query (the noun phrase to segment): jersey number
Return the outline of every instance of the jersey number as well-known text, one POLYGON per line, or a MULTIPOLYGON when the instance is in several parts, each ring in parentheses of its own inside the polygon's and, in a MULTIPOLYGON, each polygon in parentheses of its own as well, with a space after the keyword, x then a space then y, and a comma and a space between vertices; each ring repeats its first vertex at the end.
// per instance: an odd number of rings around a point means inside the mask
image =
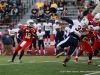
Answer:
POLYGON ((51 27, 47 26, 46 25, 45 29, 49 29, 51 27))
POLYGON ((25 39, 26 38, 30 39, 31 37, 31 33, 26 33, 25 39))
POLYGON ((79 24, 78 28, 75 28, 76 31, 82 32, 82 28, 79 24))

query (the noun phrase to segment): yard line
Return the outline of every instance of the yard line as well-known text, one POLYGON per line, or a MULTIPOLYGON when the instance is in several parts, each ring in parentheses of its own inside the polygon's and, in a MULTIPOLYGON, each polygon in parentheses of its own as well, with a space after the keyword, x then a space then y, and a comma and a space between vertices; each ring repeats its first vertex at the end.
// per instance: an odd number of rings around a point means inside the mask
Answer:
POLYGON ((99 71, 96 71, 96 72, 85 74, 83 75, 92 75, 100 73, 99 71))

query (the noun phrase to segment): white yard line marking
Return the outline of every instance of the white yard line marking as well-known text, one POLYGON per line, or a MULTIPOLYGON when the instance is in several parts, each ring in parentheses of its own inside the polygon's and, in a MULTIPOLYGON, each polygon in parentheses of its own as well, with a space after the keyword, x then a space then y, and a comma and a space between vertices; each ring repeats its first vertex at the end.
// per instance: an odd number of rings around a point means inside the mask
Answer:
POLYGON ((96 71, 92 73, 84 74, 85 75, 92 75, 100 73, 99 71, 96 71))

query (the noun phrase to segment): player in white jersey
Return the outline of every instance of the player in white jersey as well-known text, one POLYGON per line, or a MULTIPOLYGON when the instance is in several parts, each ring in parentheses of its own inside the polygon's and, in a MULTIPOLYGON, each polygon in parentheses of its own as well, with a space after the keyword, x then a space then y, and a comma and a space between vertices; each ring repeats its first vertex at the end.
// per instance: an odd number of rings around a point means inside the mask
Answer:
POLYGON ((49 45, 50 47, 50 31, 52 26, 52 22, 51 24, 48 19, 47 19, 45 23, 43 23, 44 28, 45 32, 45 45, 49 45), (48 39, 47 40, 47 38, 48 38, 48 39))
POLYGON ((53 25, 53 31, 55 31, 58 26, 59 28, 59 20, 55 20, 55 23, 53 25))
POLYGON ((37 19, 35 23, 34 22, 34 27, 38 29, 41 28, 42 24, 41 26, 41 22, 40 24, 38 21, 37 19))
POLYGON ((8 31, 12 38, 13 42, 12 47, 13 45, 13 49, 15 49, 15 32, 12 25, 10 25, 8 31))
POLYGON ((72 20, 66 17, 63 17, 62 20, 64 20, 73 25, 71 31, 71 32, 67 38, 60 42, 57 46, 57 51, 60 53, 55 57, 58 58, 63 54, 64 54, 63 48, 66 47, 70 46, 70 48, 66 58, 63 62, 62 64, 65 68, 66 66, 66 62, 68 62, 70 60, 71 56, 75 50, 78 45, 80 38, 83 32, 82 28, 88 25, 89 21, 85 18, 83 20, 81 26, 80 23, 76 20, 72 21, 72 20), (63 52, 62 53, 62 51, 63 51, 63 52))
POLYGON ((46 53, 44 46, 44 39, 43 41, 45 33, 45 32, 40 29, 42 28, 39 28, 37 33, 36 33, 38 38, 38 42, 39 52, 38 50, 40 56, 41 54, 41 45, 42 45, 44 56, 46 53))

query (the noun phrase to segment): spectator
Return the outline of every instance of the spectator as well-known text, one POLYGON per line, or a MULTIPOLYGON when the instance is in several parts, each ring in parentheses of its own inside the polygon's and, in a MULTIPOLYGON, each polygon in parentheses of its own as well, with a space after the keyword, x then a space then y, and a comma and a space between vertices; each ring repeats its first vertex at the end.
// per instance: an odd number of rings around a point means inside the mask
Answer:
POLYGON ((92 3, 92 7, 90 8, 94 9, 96 6, 96 4, 93 0, 92 3))
POLYGON ((7 9, 6 7, 5 14, 7 11, 10 15, 11 11, 11 8, 9 6, 7 9))
POLYGON ((5 13, 5 8, 3 6, 1 12, 0 10, 1 15, 1 19, 3 22, 5 13))
POLYGON ((67 15, 68 11, 66 5, 64 5, 63 10, 63 12, 64 10, 67 15))
POLYGON ((22 4, 21 5, 21 0, 16 0, 16 8, 19 9, 21 8, 22 4))
POLYGON ((44 3, 40 0, 36 3, 36 7, 39 9, 44 7, 44 3))
POLYGON ((10 36, 8 31, 6 30, 5 29, 5 33, 2 37, 2 42, 4 46, 4 49, 2 53, 3 53, 3 54, 7 51, 10 56, 11 54, 11 45, 13 42, 11 36, 10 36))
POLYGON ((58 13, 61 14, 63 9, 63 4, 61 2, 59 6, 57 9, 56 15, 57 14, 58 16, 58 13))
POLYGON ((83 5, 84 0, 75 0, 75 4, 81 6, 83 5))
POLYGON ((32 15, 31 13, 30 19, 37 19, 38 13, 38 11, 35 6, 31 11, 32 15))
POLYGON ((57 18, 56 14, 54 13, 53 12, 50 18, 52 20, 56 20, 57 18))
POLYGON ((83 8, 81 6, 78 10, 78 16, 83 16, 83 8))
POLYGON ((50 8, 48 6, 44 12, 44 18, 46 19, 50 19, 51 11, 50 13, 50 8))
POLYGON ((50 19, 51 23, 55 23, 55 21, 57 18, 56 14, 54 13, 52 13, 50 19))
POLYGON ((18 12, 18 10, 14 5, 13 8, 11 10, 11 15, 13 18, 13 19, 17 16, 18 12))
POLYGON ((100 0, 91 0, 97 5, 98 5, 100 1, 100 0))
POLYGON ((48 3, 48 1, 45 1, 44 6, 44 12, 48 6, 49 8, 50 6, 48 3))
POLYGON ((8 7, 11 9, 12 9, 13 5, 12 1, 10 1, 7 6, 8 7))
POLYGON ((86 6, 85 8, 84 6, 83 17, 87 15, 89 10, 86 6))
POLYGON ((54 13, 56 13, 58 7, 56 2, 53 0, 50 7, 51 8, 51 12, 54 13))
POLYGON ((5 1, 1 1, 0 6, 0 10, 3 10, 1 9, 6 8, 6 4, 7 5, 5 1))
POLYGON ((39 11, 38 12, 38 18, 43 18, 44 17, 43 13, 44 15, 44 10, 40 7, 39 11))
POLYGON ((61 14, 61 16, 66 16, 66 14, 67 16, 66 11, 63 10, 61 14))
POLYGON ((58 7, 59 7, 61 3, 63 6, 68 4, 67 3, 65 0, 61 0, 58 2, 58 7))
POLYGON ((11 18, 8 12, 6 12, 6 14, 4 16, 4 22, 9 23, 11 22, 11 18))

